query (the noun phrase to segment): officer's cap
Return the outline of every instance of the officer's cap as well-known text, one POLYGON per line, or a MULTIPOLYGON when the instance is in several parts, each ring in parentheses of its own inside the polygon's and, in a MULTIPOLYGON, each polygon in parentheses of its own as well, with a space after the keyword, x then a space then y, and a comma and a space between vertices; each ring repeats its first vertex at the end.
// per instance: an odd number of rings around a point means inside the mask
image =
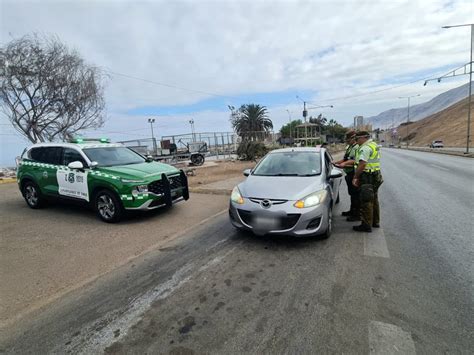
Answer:
POLYGON ((354 130, 352 130, 348 131, 345 135, 345 140, 350 140, 355 137, 356 133, 354 130))
POLYGON ((370 133, 367 131, 358 131, 355 136, 356 138, 365 137, 370 137, 370 133))

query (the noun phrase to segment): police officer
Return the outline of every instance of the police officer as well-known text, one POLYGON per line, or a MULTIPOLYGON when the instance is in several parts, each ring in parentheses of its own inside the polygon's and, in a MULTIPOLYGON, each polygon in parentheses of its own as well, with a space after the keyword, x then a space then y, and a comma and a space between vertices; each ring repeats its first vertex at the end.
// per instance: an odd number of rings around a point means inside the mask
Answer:
POLYGON ((380 169, 380 154, 378 145, 370 138, 370 134, 366 131, 359 131, 355 137, 359 148, 356 153, 355 164, 355 173, 352 181, 354 186, 360 188, 361 220, 361 224, 352 228, 356 231, 363 232, 371 232, 373 227, 380 228, 380 212, 378 198, 378 190, 383 181, 380 169))
POLYGON ((339 168, 343 168, 346 174, 345 178, 348 188, 348 192, 350 196, 350 210, 342 212, 342 216, 347 216, 347 221, 356 221, 360 220, 360 211, 359 192, 359 188, 355 187, 352 183, 354 175, 354 167, 356 152, 359 146, 357 144, 355 138, 356 132, 352 130, 347 132, 345 136, 345 140, 347 144, 344 156, 341 160, 334 162, 334 165, 339 168))

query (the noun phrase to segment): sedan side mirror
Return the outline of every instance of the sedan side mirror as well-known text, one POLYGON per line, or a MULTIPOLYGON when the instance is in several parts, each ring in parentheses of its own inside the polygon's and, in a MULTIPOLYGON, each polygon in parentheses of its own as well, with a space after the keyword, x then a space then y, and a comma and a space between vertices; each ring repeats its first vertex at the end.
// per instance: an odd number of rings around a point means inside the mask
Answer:
POLYGON ((93 169, 97 168, 99 164, 98 163, 97 161, 92 161, 94 162, 91 162, 89 167, 92 169, 93 169))
POLYGON ((332 169, 330 175, 329 174, 329 179, 339 178, 343 176, 342 172, 340 170, 336 169, 332 169))
POLYGON ((82 169, 84 168, 82 162, 78 161, 74 161, 68 164, 68 168, 73 169, 82 169))
POLYGON ((253 169, 246 169, 243 171, 243 175, 245 176, 249 176, 251 174, 252 170, 253 169))

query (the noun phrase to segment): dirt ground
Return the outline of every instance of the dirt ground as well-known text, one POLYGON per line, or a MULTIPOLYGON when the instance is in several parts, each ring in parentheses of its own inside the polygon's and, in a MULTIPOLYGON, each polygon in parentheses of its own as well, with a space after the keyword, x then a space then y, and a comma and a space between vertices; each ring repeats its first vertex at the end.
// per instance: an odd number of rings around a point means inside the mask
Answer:
POLYGON ((199 187, 199 186, 235 177, 242 176, 245 169, 252 168, 255 166, 256 162, 249 162, 239 161, 211 161, 207 163, 210 165, 204 165, 204 166, 195 168, 193 177, 193 175, 188 176, 188 182, 190 187, 199 187))

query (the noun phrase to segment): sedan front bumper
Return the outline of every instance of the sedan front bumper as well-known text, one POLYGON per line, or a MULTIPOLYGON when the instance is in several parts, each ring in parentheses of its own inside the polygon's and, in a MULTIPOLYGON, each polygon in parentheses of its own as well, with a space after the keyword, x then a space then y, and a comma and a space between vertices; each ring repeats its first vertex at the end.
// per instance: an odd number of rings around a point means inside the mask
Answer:
POLYGON ((255 199, 251 199, 244 198, 244 204, 237 204, 231 201, 229 208, 229 216, 232 224, 239 229, 251 231, 257 235, 267 235, 265 234, 278 235, 305 236, 324 234, 328 228, 330 205, 330 201, 326 201, 322 204, 312 207, 299 209, 293 206, 295 201, 278 202, 278 204, 274 204, 268 208, 263 208, 255 199))

